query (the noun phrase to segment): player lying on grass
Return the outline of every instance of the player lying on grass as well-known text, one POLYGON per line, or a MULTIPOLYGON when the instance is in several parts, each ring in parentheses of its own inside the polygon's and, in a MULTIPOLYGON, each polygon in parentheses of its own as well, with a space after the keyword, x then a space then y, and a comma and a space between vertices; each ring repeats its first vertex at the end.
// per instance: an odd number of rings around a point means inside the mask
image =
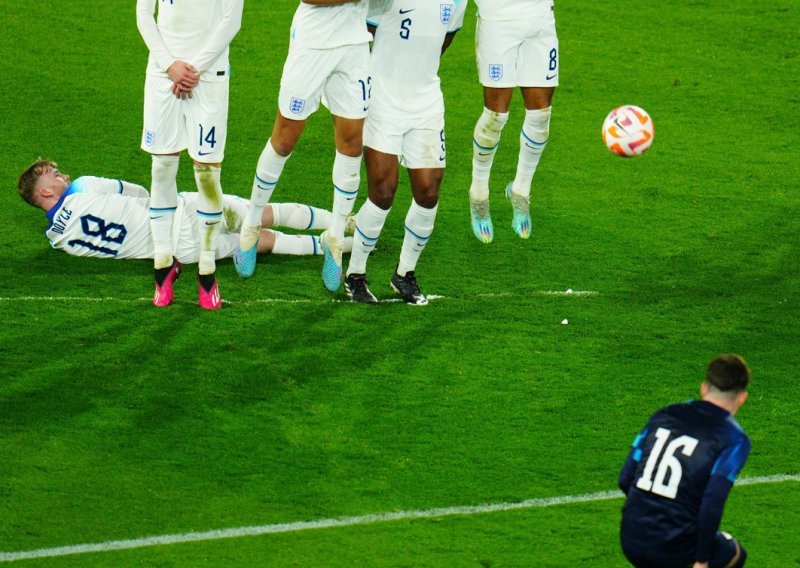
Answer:
MULTIPOLYGON (((45 233, 53 247, 74 255, 106 258, 153 259, 154 249, 149 222, 149 194, 144 187, 121 180, 89 176, 82 176, 73 181, 51 161, 38 159, 20 175, 18 186, 20 196, 28 203, 45 211, 49 224, 45 233)), ((195 212, 198 201, 198 193, 181 193, 174 221, 175 257, 182 263, 197 263, 200 255, 200 239, 195 212)), ((264 208, 262 227, 279 226, 303 230, 326 230, 332 214, 328 211, 296 203, 275 204, 264 208)), ((262 229, 258 243, 258 253, 303 255, 322 254, 318 235, 288 235, 274 230, 262 229)), ((248 201, 235 196, 224 195, 223 204, 222 231, 217 246, 217 259, 232 257, 238 244, 240 227, 249 206, 248 201)), ((352 245, 352 238, 347 238, 345 248, 348 253, 352 245)))

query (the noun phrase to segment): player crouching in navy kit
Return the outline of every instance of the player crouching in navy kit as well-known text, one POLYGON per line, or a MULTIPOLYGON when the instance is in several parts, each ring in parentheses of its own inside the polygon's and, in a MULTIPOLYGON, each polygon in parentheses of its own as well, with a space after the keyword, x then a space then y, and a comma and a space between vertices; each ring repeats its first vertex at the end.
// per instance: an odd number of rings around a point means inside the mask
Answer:
POLYGON ((746 553, 739 543, 726 533, 718 532, 727 496, 750 451, 750 441, 733 417, 748 397, 747 388, 751 374, 746 362, 738 355, 728 354, 716 358, 709 364, 706 379, 701 386, 702 400, 668 406, 656 412, 636 439, 619 477, 619 486, 627 496, 622 515, 621 542, 624 554, 634 566, 654 568, 738 568, 745 565, 746 553))

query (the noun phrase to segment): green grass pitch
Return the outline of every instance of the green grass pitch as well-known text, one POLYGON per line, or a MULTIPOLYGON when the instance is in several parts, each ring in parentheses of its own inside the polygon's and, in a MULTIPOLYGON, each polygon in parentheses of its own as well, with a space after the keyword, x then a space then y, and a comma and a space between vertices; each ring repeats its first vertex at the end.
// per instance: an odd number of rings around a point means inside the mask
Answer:
MULTIPOLYGON (((521 242, 510 230, 511 211, 500 193, 515 168, 522 102, 516 97, 491 178, 496 241, 485 247, 470 234, 468 208, 472 128, 483 106, 474 64, 475 5, 442 62, 441 74, 447 107, 448 160, 436 229, 417 269, 423 292, 442 296, 423 309, 392 303, 366 307, 332 300, 320 281, 321 258, 262 259, 252 280, 239 281, 229 260, 218 271, 225 309, 207 314, 197 307, 192 268, 176 285, 177 303, 166 311, 151 308, 151 264, 75 258, 51 250, 43 234, 46 219, 15 196, 17 174, 38 156, 54 159, 73 177, 89 173, 149 184, 149 157, 139 149, 146 49, 136 30, 134 2, 0 2, 3 119, 0 212, 0 555, 8 553, 155 536, 559 497, 612 490, 631 441, 652 410, 695 396, 707 361, 721 352, 741 352, 754 370, 751 398, 738 416, 754 445, 742 477, 800 474, 799 356, 800 148, 800 2, 622 1, 556 0, 561 62, 549 143, 533 183, 533 239, 521 242), (605 150, 599 128, 610 109, 626 102, 648 109, 657 128, 654 145, 645 156, 625 161, 605 150), (547 295, 571 289, 595 295, 547 295)), ((621 498, 541 507, 382 522, 24 560, 19 566, 86 567, 125 566, 624 567, 617 538, 621 498)), ((229 138, 222 178, 226 193, 248 196, 256 160, 271 129, 294 0, 246 2, 243 27, 233 44, 229 138)), ((727 505, 722 527, 742 540, 756 568, 800 566, 800 484, 787 482, 736 487, 727 505)), ((313 117, 276 190, 274 201, 298 201, 330 207, 331 121, 324 110, 313 117)), ((391 298, 388 281, 398 256, 409 189, 405 178, 367 274, 378 297, 391 298)), ((192 190, 191 168, 184 157, 178 187, 192 190)))

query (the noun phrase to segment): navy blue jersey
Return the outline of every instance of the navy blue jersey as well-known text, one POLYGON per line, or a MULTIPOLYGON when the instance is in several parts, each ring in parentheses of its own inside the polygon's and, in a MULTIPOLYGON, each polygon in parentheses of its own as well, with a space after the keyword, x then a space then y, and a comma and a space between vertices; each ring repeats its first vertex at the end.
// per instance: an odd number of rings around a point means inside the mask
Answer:
POLYGON ((719 527, 725 498, 748 456, 750 449, 749 439, 728 411, 708 402, 694 401, 669 406, 656 412, 636 439, 619 479, 620 487, 628 495, 623 511, 621 532, 624 539, 637 545, 667 551, 686 551, 692 554, 700 545, 704 557, 719 527))

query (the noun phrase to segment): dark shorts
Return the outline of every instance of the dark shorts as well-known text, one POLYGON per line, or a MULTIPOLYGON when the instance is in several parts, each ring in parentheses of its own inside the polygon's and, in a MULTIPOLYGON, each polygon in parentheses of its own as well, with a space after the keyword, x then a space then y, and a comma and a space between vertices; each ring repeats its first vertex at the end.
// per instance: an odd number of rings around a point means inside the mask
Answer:
MULTIPOLYGON (((691 567, 694 561, 695 550, 677 550, 673 549, 663 550, 652 546, 646 547, 637 542, 631 542, 622 535, 621 541, 624 554, 630 563, 637 568, 684 568, 691 567)), ((733 537, 726 533, 717 532, 709 564, 709 568, 741 568, 744 564, 746 557, 746 552, 733 537)))

